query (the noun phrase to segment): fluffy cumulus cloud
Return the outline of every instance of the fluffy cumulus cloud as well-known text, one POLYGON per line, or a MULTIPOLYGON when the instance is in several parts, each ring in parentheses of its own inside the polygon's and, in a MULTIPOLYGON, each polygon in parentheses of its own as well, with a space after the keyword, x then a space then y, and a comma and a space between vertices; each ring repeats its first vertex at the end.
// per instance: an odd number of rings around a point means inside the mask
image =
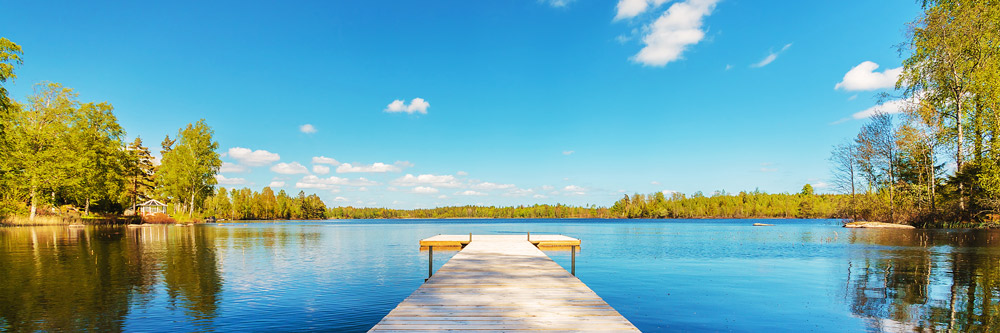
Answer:
POLYGON ((307 175, 297 182, 296 183, 296 188, 309 189, 335 189, 341 186, 350 186, 355 187, 377 185, 377 183, 362 177, 355 180, 333 176, 325 178, 323 178, 313 175, 307 175))
POLYGON ((312 158, 312 163, 315 164, 326 164, 336 166, 342 164, 336 160, 335 159, 323 156, 317 156, 312 158))
POLYGON ((276 164, 269 169, 272 171, 281 174, 303 174, 308 173, 308 169, 304 166, 297 162, 292 162, 290 163, 280 163, 276 164))
POLYGON ((435 194, 439 192, 439 190, 435 188, 431 187, 419 186, 412 189, 413 194, 414 193, 423 194, 435 194))
POLYGON ((317 174, 326 174, 330 172, 330 167, 322 165, 314 165, 312 168, 313 172, 317 174))
POLYGON ((644 12, 648 9, 657 7, 667 1, 665 0, 619 0, 619 1, 616 7, 617 11, 614 19, 617 20, 632 18, 644 12))
POLYGON ((430 107, 429 102, 421 98, 413 98, 409 104, 406 104, 404 100, 395 100, 388 105, 384 111, 390 113, 399 113, 404 112, 409 114, 418 113, 423 114, 427 114, 427 109, 430 107))
POLYGON ((247 148, 237 147, 228 149, 228 156, 240 162, 241 164, 249 166, 263 166, 278 161, 280 158, 279 154, 269 152, 265 150, 252 150, 247 148))
POLYGON ((856 119, 865 119, 874 115, 878 112, 882 112, 888 114, 902 113, 907 107, 913 103, 916 103, 916 99, 912 98, 910 99, 900 99, 887 101, 881 104, 873 106, 861 111, 854 113, 851 118, 856 119))
POLYGON ((467 190, 465 191, 455 193, 458 195, 469 196, 486 196, 487 194, 485 193, 472 190, 467 190))
POLYGON ((771 51, 769 53, 766 57, 757 63, 751 65, 751 67, 756 68, 763 67, 771 63, 777 59, 780 54, 784 52, 791 47, 791 43, 787 44, 778 51, 777 52, 771 51))
POLYGON ((242 185, 247 183, 246 179, 242 178, 228 178, 222 175, 215 175, 218 184, 223 185, 242 185))
POLYGON ((586 193, 586 189, 582 187, 574 185, 568 185, 563 188, 563 191, 569 194, 578 195, 585 195, 586 193))
POLYGON ((299 129, 302 133, 311 134, 316 132, 317 131, 315 127, 313 125, 309 124, 304 124, 299 127, 299 129))
POLYGON ((268 186, 274 188, 278 188, 283 187, 287 184, 286 183, 285 181, 279 181, 275 180, 277 181, 271 181, 268 186))
POLYGON ((712 13, 718 0, 687 0, 672 4, 663 14, 652 23, 644 27, 644 35, 641 40, 645 46, 633 57, 633 61, 650 66, 663 66, 672 61, 680 59, 684 51, 691 45, 697 44, 706 36, 702 28, 704 18, 712 13))
POLYGON ((344 202, 349 201, 347 198, 340 196, 338 196, 334 198, 334 201, 340 202, 344 202))
POLYGON ((393 164, 388 164, 377 162, 370 165, 365 165, 361 164, 353 165, 349 163, 343 163, 336 168, 336 173, 376 173, 399 172, 406 167, 413 166, 408 162, 397 162, 393 164))
POLYGON ((865 61, 852 68, 846 73, 841 81, 835 85, 835 89, 840 89, 848 91, 856 91, 873 90, 889 88, 893 88, 899 76, 902 72, 902 67, 887 69, 881 72, 876 72, 880 65, 870 61, 865 61))
POLYGON ((488 182, 482 182, 475 184, 471 185, 471 188, 475 189, 486 190, 509 189, 515 188, 515 185, 511 184, 499 184, 488 182))
POLYGON ((456 188, 464 186, 453 175, 443 175, 423 174, 416 176, 407 173, 405 176, 394 180, 391 183, 396 186, 406 187, 411 186, 430 186, 444 188, 456 188))
POLYGON ((223 162, 218 172, 227 173, 236 173, 245 172, 249 171, 247 167, 235 163, 223 162))

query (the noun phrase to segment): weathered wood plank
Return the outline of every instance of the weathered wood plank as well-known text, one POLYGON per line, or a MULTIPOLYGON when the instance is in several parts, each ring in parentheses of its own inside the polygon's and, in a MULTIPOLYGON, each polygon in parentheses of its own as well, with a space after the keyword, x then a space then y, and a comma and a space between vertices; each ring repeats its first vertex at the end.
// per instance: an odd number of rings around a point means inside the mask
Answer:
POLYGON ((465 246, 456 254, 425 283, 382 319, 371 331, 376 332, 407 331, 530 331, 534 330, 557 331, 638 331, 635 327, 588 287, 540 251, 538 247, 554 246, 572 248, 581 244, 579 240, 560 235, 531 235, 530 243, 526 235, 473 235, 470 243, 468 235, 438 235, 421 241, 420 247, 465 246))

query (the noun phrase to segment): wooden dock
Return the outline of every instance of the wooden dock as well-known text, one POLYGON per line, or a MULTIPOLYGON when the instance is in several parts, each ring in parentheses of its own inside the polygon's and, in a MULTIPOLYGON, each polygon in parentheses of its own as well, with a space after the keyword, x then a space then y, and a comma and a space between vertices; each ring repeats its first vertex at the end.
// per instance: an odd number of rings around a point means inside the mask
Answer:
POLYGON ((419 288, 402 302, 369 331, 373 332, 396 331, 452 331, 456 330, 515 331, 545 330, 550 331, 638 331, 635 327, 582 282, 545 255, 537 246, 579 246, 579 240, 559 235, 532 235, 530 243, 525 235, 473 235, 471 243, 468 235, 439 235, 421 241, 421 247, 464 247, 419 288))

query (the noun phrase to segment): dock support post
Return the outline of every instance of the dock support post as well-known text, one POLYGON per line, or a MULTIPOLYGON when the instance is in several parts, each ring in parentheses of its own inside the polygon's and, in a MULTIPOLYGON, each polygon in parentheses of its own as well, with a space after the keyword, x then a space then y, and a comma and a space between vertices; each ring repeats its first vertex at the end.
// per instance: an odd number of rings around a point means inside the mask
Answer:
POLYGON ((469 236, 469 243, 473 242, 472 241, 472 234, 470 231, 469 236))
POLYGON ((530 232, 527 232, 527 239, 529 243, 530 241, 530 232))
POLYGON ((576 246, 574 245, 572 246, 571 247, 571 273, 574 277, 575 275, 575 268, 576 246))
POLYGON ((424 280, 426 281, 425 282, 432 276, 433 272, 433 246, 428 246, 428 253, 429 257, 428 262, 428 278, 424 280))

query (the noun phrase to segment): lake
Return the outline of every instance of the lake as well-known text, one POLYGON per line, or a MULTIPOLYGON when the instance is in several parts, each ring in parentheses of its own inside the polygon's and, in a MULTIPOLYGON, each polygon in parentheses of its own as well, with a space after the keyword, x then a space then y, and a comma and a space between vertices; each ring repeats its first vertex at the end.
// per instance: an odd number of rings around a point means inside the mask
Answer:
MULTIPOLYGON (((1000 325, 1000 230, 924 230, 844 229, 839 220, 455 220, 375 220, 232 223, 221 225, 128 227, 120 226, 88 226, 0 227, 0 331, 70 330, 127 331, 366 331, 422 284, 427 272, 427 253, 419 251, 418 240, 438 234, 562 234, 583 240, 576 264, 577 276, 642 331, 910 331, 933 330, 989 331, 1000 325), (754 222, 773 223, 773 227, 751 227, 754 222)), ((569 251, 546 251, 549 256, 568 269, 571 261, 569 251)), ((436 269, 456 252, 434 251, 436 269)))

